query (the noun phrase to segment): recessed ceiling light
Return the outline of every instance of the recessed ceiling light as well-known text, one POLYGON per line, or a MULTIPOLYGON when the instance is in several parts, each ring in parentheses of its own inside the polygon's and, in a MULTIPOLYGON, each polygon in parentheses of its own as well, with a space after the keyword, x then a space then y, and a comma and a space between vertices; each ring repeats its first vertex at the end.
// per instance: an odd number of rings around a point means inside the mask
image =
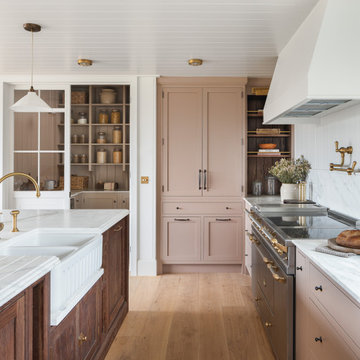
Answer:
POLYGON ((93 62, 92 60, 88 59, 78 59, 77 63, 79 64, 77 65, 84 66, 91 66, 93 62))
POLYGON ((197 59, 196 58, 188 60, 188 64, 191 66, 201 66, 203 62, 203 60, 201 59, 197 59))

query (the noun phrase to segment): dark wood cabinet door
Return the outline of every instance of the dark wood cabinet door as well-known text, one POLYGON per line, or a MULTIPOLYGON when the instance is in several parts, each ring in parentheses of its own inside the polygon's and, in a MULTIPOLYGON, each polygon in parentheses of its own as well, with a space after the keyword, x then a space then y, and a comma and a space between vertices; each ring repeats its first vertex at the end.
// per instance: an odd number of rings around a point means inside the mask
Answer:
POLYGON ((101 298, 101 280, 96 283, 84 297, 78 305, 78 311, 79 325, 77 337, 79 348, 79 358, 82 360, 89 360, 98 348, 100 342, 101 318, 102 313, 101 298))
POLYGON ((25 307, 25 296, 22 296, 10 304, 5 306, 0 312, 0 358, 8 360, 21 360, 25 359, 26 353, 25 349, 26 343, 25 307))
POLYGON ((128 232, 127 217, 126 217, 115 225, 104 234, 103 262, 104 272, 104 283, 103 304, 104 314, 103 318, 104 322, 104 330, 107 331, 116 317, 124 303, 128 301, 128 250, 128 232))
POLYGON ((78 359, 78 355, 77 330, 76 326, 77 324, 77 312, 75 307, 61 322, 58 326, 54 327, 51 332, 50 360, 59 360, 70 359, 74 360, 78 359))

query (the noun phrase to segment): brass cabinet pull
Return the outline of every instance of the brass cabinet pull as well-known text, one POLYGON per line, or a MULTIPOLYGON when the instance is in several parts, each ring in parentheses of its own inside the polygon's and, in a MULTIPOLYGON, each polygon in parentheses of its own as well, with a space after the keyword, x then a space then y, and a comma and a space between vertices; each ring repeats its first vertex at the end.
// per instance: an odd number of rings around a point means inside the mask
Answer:
POLYGON ((315 337, 314 341, 315 339, 315 342, 319 342, 322 343, 322 336, 318 337, 315 337))
POLYGON ((318 291, 322 292, 323 290, 322 285, 318 285, 320 286, 315 286, 315 290, 318 291))
POLYGON ((286 278, 284 277, 279 276, 274 270, 274 266, 273 266, 270 264, 268 264, 267 267, 270 271, 274 280, 282 283, 286 282, 286 278))
POLYGON ((115 232, 119 232, 122 228, 122 226, 120 225, 113 230, 115 232))
POLYGON ((180 221, 185 222, 190 221, 190 219, 188 218, 184 219, 186 218, 174 218, 174 221, 177 221, 182 222, 180 221))
POLYGON ((227 222, 231 221, 231 218, 226 218, 222 219, 220 218, 216 218, 216 221, 220 221, 227 222))
POLYGON ((272 324, 269 322, 265 322, 265 327, 270 328, 268 327, 272 327, 272 324))
POLYGON ((273 261, 268 259, 269 258, 263 257, 263 261, 265 264, 269 264, 273 265, 275 263, 273 261))
POLYGON ((84 342, 88 341, 87 340, 87 336, 86 336, 81 332, 78 338, 79 344, 80 345, 84 342))

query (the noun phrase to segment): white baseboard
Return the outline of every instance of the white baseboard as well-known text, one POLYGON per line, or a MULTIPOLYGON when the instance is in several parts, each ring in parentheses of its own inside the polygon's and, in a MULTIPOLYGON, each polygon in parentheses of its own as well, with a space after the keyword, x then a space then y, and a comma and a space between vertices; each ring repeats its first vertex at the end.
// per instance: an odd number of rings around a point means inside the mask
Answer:
POLYGON ((145 259, 141 260, 142 259, 138 260, 138 276, 156 276, 157 274, 157 263, 156 259, 145 259))

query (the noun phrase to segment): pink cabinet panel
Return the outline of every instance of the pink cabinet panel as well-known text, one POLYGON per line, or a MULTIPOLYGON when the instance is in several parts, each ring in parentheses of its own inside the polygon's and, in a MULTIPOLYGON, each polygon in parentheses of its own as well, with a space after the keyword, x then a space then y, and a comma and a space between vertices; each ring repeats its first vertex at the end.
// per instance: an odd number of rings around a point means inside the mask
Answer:
POLYGON ((242 259, 242 239, 243 217, 233 217, 229 218, 225 217, 204 217, 204 260, 207 261, 222 262, 222 261, 238 263, 240 264, 242 259))
POLYGON ((202 170, 202 88, 163 88, 164 97, 162 109, 162 173, 163 195, 172 196, 201 196, 202 191, 199 187, 199 175, 199 170, 202 170))
POLYGON ((242 187, 244 175, 243 171, 244 165, 243 147, 241 141, 243 134, 243 129, 242 114, 244 110, 242 104, 242 100, 243 88, 206 88, 204 91, 204 117, 203 164, 206 180, 204 186, 204 196, 239 196, 243 195, 243 189, 242 187))
POLYGON ((164 262, 168 261, 172 262, 177 261, 181 262, 196 261, 200 261, 201 257, 201 217, 178 217, 174 218, 166 217, 162 217, 162 259, 164 262))

